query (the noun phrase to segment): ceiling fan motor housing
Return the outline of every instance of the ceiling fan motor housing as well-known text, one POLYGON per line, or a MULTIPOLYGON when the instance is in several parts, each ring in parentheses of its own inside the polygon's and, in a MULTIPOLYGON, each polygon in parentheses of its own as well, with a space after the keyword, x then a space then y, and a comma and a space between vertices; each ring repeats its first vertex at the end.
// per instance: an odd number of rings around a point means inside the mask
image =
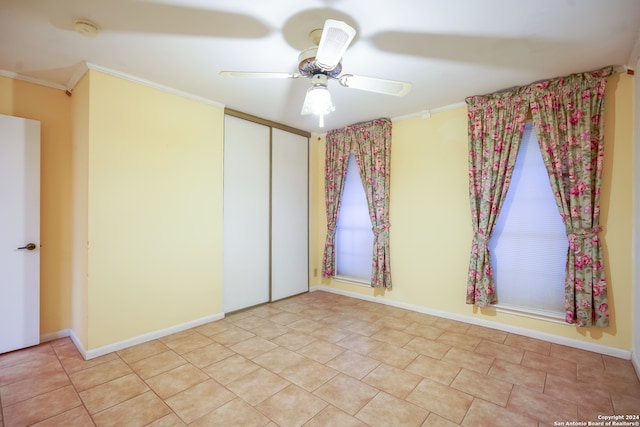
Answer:
POLYGON ((301 75, 310 78, 317 74, 324 74, 331 78, 335 78, 339 76, 342 70, 342 65, 340 61, 333 69, 329 70, 320 67, 316 61, 317 45, 303 50, 298 57, 299 63, 298 69, 301 75))

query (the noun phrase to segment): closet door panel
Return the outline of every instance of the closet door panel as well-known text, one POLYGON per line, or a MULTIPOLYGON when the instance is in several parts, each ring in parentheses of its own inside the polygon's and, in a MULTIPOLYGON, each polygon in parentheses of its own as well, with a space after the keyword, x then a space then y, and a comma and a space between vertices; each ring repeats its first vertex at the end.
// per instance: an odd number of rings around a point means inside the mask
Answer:
POLYGON ((231 116, 225 115, 224 172, 224 275, 224 312, 230 312, 269 301, 269 237, 270 233, 269 220, 269 205, 270 131, 269 127, 231 116))
POLYGON ((272 132, 272 174, 271 225, 272 229, 271 250, 271 297, 273 301, 308 291, 308 274, 309 270, 308 257, 308 138, 274 128, 272 132))

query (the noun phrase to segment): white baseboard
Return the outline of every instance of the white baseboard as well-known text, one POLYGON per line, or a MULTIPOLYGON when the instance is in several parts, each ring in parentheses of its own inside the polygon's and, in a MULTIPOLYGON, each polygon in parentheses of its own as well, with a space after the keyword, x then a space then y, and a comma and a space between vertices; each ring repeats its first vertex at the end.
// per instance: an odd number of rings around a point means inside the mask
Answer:
POLYGON ((63 338, 69 337, 85 360, 87 353, 78 337, 72 329, 65 329, 58 331, 41 335, 40 338, 40 343, 44 343, 52 341, 63 338))
POLYGON ((46 342, 61 338, 70 337, 72 341, 85 360, 89 360, 113 352, 175 333, 179 332, 211 322, 225 318, 224 312, 191 321, 147 333, 121 341, 103 346, 94 349, 86 350, 80 340, 72 329, 67 329, 43 335, 40 338, 41 342, 46 342))
POLYGON ((63 330, 54 332, 46 334, 41 335, 40 338, 40 343, 44 343, 52 341, 63 338, 70 337, 71 333, 71 329, 65 329, 63 330))
POLYGON ((81 341, 78 337, 73 330, 70 330, 70 337, 72 341, 85 360, 88 360, 87 353, 87 351, 84 347, 81 341))
MULTIPOLYGON (((509 325, 485 320, 474 317, 441 311, 396 301, 388 300, 337 289, 321 285, 310 286, 310 292, 319 290, 351 297, 359 299, 396 307, 472 324, 489 328, 531 337, 562 345, 594 352, 624 359, 630 360, 632 353, 629 351, 559 336, 542 332, 509 325)), ((637 358, 634 363, 637 373, 640 372, 637 358)))

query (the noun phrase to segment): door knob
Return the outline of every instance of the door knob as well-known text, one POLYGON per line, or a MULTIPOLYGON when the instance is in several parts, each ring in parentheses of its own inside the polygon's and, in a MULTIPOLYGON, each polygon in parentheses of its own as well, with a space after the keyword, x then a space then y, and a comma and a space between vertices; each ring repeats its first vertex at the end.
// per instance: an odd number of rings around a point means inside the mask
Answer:
POLYGON ((25 249, 30 251, 36 249, 36 244, 32 243, 28 243, 26 246, 20 247, 16 249, 22 250, 25 249))

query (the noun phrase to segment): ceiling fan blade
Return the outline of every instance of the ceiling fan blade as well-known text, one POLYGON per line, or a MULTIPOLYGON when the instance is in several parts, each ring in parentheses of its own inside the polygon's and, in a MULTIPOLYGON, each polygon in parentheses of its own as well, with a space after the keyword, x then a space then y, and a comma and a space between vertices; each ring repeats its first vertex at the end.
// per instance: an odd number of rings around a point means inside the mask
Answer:
POLYGON ((352 88, 389 95, 398 96, 404 96, 411 90, 412 84, 407 82, 384 79, 354 75, 349 74, 345 74, 338 79, 340 84, 345 87, 352 88))
POLYGON ((227 77, 253 78, 297 78, 302 76, 298 73, 276 72, 255 72, 233 71, 220 71, 219 75, 227 77))
POLYGON ((342 21, 328 19, 325 22, 315 59, 318 66, 326 70, 333 70, 339 63, 349 45, 355 36, 356 32, 354 28, 342 21))

